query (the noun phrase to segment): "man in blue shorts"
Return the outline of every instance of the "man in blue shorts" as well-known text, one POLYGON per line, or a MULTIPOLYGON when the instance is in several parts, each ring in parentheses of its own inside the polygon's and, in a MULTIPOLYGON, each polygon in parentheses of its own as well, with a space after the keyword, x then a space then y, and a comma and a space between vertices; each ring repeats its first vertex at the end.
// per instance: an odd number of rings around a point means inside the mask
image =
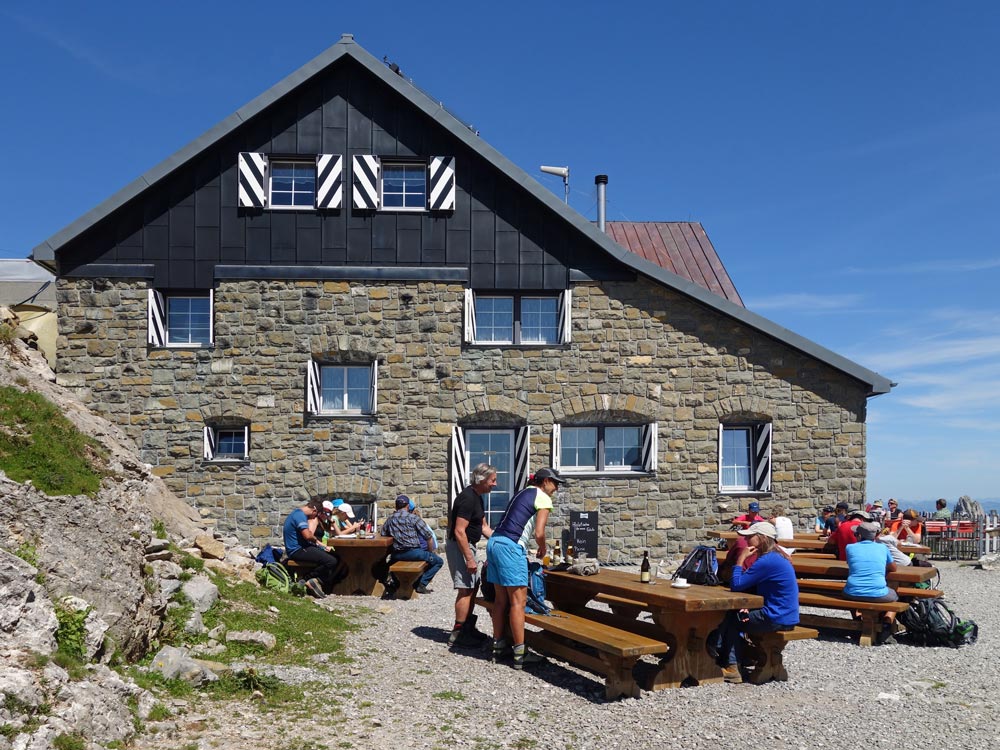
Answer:
POLYGON ((553 468, 542 468, 529 481, 529 486, 518 493, 512 498, 501 520, 487 542, 487 580, 495 585, 496 593, 492 613, 494 635, 492 660, 496 661, 513 647, 514 668, 520 670, 526 664, 534 664, 544 661, 544 657, 528 651, 524 642, 524 625, 528 578, 527 544, 534 537, 538 557, 544 557, 547 551, 545 527, 553 503, 552 499, 565 481, 553 468), (508 606, 510 637, 505 636, 508 625, 508 606))

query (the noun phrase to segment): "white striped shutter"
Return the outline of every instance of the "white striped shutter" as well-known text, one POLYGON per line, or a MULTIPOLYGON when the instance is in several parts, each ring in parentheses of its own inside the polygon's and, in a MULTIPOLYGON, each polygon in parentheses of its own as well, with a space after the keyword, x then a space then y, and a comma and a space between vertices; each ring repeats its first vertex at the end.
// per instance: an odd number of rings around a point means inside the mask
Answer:
POLYGON ((655 422, 641 426, 641 452, 643 469, 648 472, 656 472, 658 463, 658 424, 655 422))
POLYGON ((243 460, 249 460, 249 451, 250 425, 248 424, 244 426, 244 443, 243 460))
POLYGON ((206 460, 214 460, 216 447, 215 432, 211 426, 205 426, 203 429, 203 458, 206 460))
POLYGON ((551 467, 558 471, 561 467, 561 425, 557 423, 552 426, 551 453, 551 467))
POLYGON ((352 157, 352 184, 353 204, 355 208, 369 210, 377 210, 379 206, 379 183, 380 163, 378 157, 371 155, 359 155, 352 157))
POLYGON ((448 504, 450 508, 454 498, 458 496, 470 481, 468 459, 465 448, 465 437, 463 428, 456 425, 452 429, 450 472, 450 493, 448 504))
POLYGON ((342 208, 343 186, 342 176, 343 164, 343 159, 342 155, 326 154, 321 154, 316 157, 317 161, 317 184, 315 205, 317 209, 338 209, 342 208))
POLYGON ((209 344, 214 344, 214 287, 209 290, 209 314, 210 318, 209 339, 209 344))
POLYGON ((307 412, 313 414, 318 414, 321 412, 320 365, 314 360, 310 359, 307 365, 307 381, 306 398, 307 412))
POLYGON ((378 361, 374 360, 372 364, 371 373, 370 400, 370 414, 377 414, 378 397, 378 361))
POLYGON ((571 322, 572 300, 572 289, 567 289, 560 295, 559 306, 559 344, 568 344, 571 340, 571 322))
POLYGON ((240 152, 238 159, 238 206, 242 208, 265 208, 267 201, 267 182, 268 158, 264 153, 240 152))
POLYGON ((429 197, 428 208, 433 211, 451 211, 455 210, 456 196, 455 157, 449 157, 435 156, 430 159, 429 197))
POLYGON ((769 492, 771 487, 771 450, 772 426, 769 422, 754 426, 752 433, 754 443, 754 465, 753 490, 760 492, 769 492))
POLYGON ((512 492, 516 493, 527 486, 530 473, 530 425, 515 429, 515 470, 512 479, 514 486, 512 492))
POLYGON ((474 343, 476 339, 475 306, 475 295, 472 289, 464 289, 464 342, 468 344, 474 343))
POLYGON ((165 313, 165 302, 163 294, 153 289, 149 289, 147 305, 147 342, 149 346, 160 347, 166 346, 165 313))

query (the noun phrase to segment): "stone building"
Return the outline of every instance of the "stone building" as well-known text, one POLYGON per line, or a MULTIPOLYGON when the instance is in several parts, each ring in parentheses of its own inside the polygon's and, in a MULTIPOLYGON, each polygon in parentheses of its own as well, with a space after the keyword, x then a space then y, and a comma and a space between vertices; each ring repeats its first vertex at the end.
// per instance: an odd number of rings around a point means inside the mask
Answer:
MULTIPOLYGON (((470 466, 486 458, 500 468, 500 485, 488 500, 494 521, 534 467, 554 465, 576 480, 560 497, 554 523, 564 526, 568 509, 599 511, 601 556, 615 560, 648 548, 655 556, 676 551, 753 498, 782 503, 804 517, 826 501, 864 499, 866 399, 891 389, 888 380, 745 309, 699 224, 657 225, 691 241, 701 254, 689 267, 661 241, 628 249, 554 197, 441 106, 347 37, 33 251, 34 260, 56 273, 60 331, 57 378, 129 431, 158 475, 222 529, 258 540, 274 538, 288 509, 309 497, 343 497, 372 514, 402 491, 417 498, 426 517, 440 525, 470 466)), ((623 244, 635 228, 615 227, 623 244)))

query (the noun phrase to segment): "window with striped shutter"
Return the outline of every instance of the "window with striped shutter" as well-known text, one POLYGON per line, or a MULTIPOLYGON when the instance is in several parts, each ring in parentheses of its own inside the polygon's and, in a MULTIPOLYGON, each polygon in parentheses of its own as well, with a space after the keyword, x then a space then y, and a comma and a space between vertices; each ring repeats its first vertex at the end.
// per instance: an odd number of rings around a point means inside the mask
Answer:
POLYGON ((268 156, 262 153, 240 152, 238 159, 238 206, 242 208, 265 208, 267 201, 267 184, 268 156))

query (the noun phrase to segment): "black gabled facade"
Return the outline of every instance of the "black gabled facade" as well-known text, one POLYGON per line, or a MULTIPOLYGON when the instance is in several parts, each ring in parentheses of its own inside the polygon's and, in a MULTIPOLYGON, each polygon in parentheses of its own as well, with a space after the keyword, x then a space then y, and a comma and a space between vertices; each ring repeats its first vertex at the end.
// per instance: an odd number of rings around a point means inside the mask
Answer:
POLYGON ((442 266, 466 268, 471 286, 478 289, 566 289, 570 268, 585 268, 589 276, 621 275, 620 266, 520 187, 350 57, 341 57, 322 72, 289 93, 59 250, 59 266, 62 276, 106 276, 109 265, 152 265, 154 287, 209 289, 215 282, 217 266, 442 266), (294 157, 312 159, 318 154, 344 155, 344 201, 336 210, 263 210, 238 207, 238 153, 261 152, 273 159, 294 157), (401 212, 354 209, 351 198, 351 157, 366 154, 425 162, 433 155, 455 156, 457 190, 454 211, 401 212))

